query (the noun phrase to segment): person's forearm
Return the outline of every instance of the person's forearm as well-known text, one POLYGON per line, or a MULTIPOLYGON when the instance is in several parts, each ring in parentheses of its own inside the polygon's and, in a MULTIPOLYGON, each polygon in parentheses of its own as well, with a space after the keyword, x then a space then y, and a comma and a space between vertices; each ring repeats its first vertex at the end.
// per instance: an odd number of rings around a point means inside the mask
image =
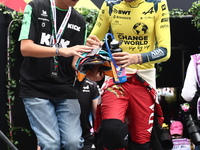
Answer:
POLYGON ((195 95, 195 94, 197 90, 197 82, 195 69, 193 63, 193 62, 194 61, 190 60, 187 70, 187 72, 184 83, 182 90, 182 91, 181 95, 185 101, 191 101, 195 95))
POLYGON ((94 118, 95 118, 96 114, 97 105, 98 101, 99 98, 95 99, 93 99, 92 104, 92 110, 94 118))
POLYGON ((29 40, 22 40, 21 43, 21 54, 25 57, 35 57, 39 58, 50 57, 57 56, 56 51, 56 47, 48 47, 39 45, 34 43, 33 41, 29 40))
POLYGON ((153 63, 164 62, 168 60, 170 56, 168 53, 169 53, 167 49, 168 48, 160 47, 156 49, 154 49, 154 50, 147 53, 141 53, 142 59, 142 63, 153 63))

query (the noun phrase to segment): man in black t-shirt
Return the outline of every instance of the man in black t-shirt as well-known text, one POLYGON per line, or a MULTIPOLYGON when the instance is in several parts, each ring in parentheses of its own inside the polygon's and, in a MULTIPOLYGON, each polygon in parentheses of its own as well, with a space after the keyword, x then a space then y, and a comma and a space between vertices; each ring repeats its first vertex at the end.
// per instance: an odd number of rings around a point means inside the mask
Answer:
POLYGON ((77 150, 83 148, 83 140, 81 137, 80 115, 81 111, 77 95, 77 91, 73 85, 75 74, 74 70, 72 66, 77 60, 81 53, 86 52, 90 52, 94 47, 85 46, 86 23, 82 15, 73 8, 78 1, 79 0, 33 0, 27 4, 24 13, 23 23, 19 39, 21 42, 21 52, 24 58, 20 71, 21 76, 20 81, 20 96, 23 100, 30 124, 38 139, 38 144, 42 150, 77 150))

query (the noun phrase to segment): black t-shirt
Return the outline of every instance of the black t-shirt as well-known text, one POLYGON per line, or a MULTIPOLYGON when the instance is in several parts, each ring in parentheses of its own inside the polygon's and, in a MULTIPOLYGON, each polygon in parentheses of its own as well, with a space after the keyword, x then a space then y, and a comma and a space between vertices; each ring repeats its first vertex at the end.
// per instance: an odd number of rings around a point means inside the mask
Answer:
MULTIPOLYGON (((58 57, 58 76, 56 77, 51 76, 52 71, 51 68, 53 57, 43 58, 25 57, 20 70, 21 77, 20 82, 20 97, 38 97, 42 98, 55 100, 62 99, 70 99, 77 98, 77 90, 73 86, 75 76, 75 72, 72 68, 71 65, 73 57, 66 57, 68 58, 62 57, 58 57)), ((51 45, 50 41, 52 36, 52 26, 51 13, 50 0, 32 0, 26 7, 24 12, 24 16, 22 28, 20 35, 19 40, 28 39, 33 40, 37 44, 45 46, 49 46, 51 45)), ((72 8, 71 15, 66 26, 63 34, 60 41, 62 47, 71 47, 77 45, 83 45, 85 41, 86 23, 82 15, 72 8)), ((57 30, 58 30, 67 12, 66 10, 62 10, 57 8, 56 10, 57 20, 57 30)))
POLYGON ((85 78, 80 84, 79 82, 78 89, 78 97, 81 108, 81 117, 80 115, 82 131, 82 137, 85 138, 86 138, 92 134, 90 134, 90 130, 92 127, 90 121, 91 121, 90 118, 92 118, 92 101, 97 98, 99 97, 99 92, 97 87, 97 83, 88 79, 89 78, 85 78))

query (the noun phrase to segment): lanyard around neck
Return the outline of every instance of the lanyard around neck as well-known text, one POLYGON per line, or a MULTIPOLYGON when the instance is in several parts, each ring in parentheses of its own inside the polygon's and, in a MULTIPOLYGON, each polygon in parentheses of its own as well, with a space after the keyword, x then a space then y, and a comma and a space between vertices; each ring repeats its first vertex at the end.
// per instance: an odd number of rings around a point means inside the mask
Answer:
POLYGON ((60 40, 65 28, 71 14, 71 7, 70 5, 67 13, 68 14, 66 14, 64 19, 57 33, 56 15, 56 9, 55 0, 50 0, 51 4, 52 18, 53 31, 54 37, 53 35, 54 39, 54 43, 52 44, 58 44, 60 40))

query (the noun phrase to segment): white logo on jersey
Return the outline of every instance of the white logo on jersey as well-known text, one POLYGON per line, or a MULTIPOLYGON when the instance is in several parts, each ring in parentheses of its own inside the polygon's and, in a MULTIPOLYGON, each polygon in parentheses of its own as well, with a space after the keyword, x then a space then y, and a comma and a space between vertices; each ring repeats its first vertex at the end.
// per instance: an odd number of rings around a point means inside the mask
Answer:
POLYGON ((157 50, 151 52, 152 56, 152 59, 157 59, 155 58, 161 57, 165 55, 163 51, 161 49, 157 49, 157 50))
POLYGON ((128 135, 126 135, 124 139, 124 140, 128 140, 128 135))
MULTIPOLYGON (((52 37, 50 34, 42 33, 41 37, 40 44, 45 45, 51 46, 50 45, 50 40, 52 37)), ((63 39, 62 40, 61 38, 60 43, 62 46, 63 47, 68 47, 68 46, 70 43, 70 41, 63 39)))
MULTIPOLYGON (((150 117, 149 115, 149 124, 153 124, 153 121, 154 113, 151 113, 150 117)), ((154 110, 154 108, 155 104, 154 104, 149 107, 153 112, 154 110)), ((152 127, 150 127, 147 131, 151 133, 152 131, 152 127)))
POLYGON ((154 127, 151 127, 147 130, 150 134, 152 132, 152 128, 154 127))
POLYGON ((89 87, 89 85, 88 85, 84 87, 83 88, 83 92, 90 92, 89 87))
POLYGON ((42 27, 45 27, 46 25, 44 21, 42 24, 42 27))
POLYGON ((47 12, 48 11, 42 10, 41 16, 46 17, 48 17, 47 12))
POLYGON ((72 29, 79 32, 80 32, 81 27, 79 27, 76 25, 68 23, 67 29, 68 28, 72 29))
POLYGON ((88 85, 84 87, 82 88, 84 89, 89 89, 89 85, 88 85))
POLYGON ((88 83, 92 85, 93 85, 93 83, 87 80, 86 79, 86 83, 88 83))

